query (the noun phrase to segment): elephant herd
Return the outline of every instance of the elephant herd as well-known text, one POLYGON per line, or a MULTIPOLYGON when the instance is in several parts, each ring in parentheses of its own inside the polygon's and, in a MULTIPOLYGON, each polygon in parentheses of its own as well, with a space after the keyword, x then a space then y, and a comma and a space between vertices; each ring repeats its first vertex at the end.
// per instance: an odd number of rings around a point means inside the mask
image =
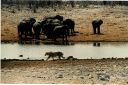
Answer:
MULTIPOLYGON (((20 21, 17 27, 18 29, 18 35, 19 39, 24 39, 28 37, 29 36, 33 38, 40 39, 40 35, 43 33, 48 39, 53 39, 55 42, 57 38, 62 38, 63 41, 67 41, 67 36, 72 35, 74 33, 75 23, 72 19, 65 19, 64 21, 64 17, 59 15, 55 15, 57 16, 44 17, 40 22, 35 21, 37 20, 31 17, 27 19, 24 19, 20 21)), ((100 19, 96 20, 93 20, 92 22, 93 30, 94 34, 100 34, 100 25, 104 22, 100 19)))
POLYGON ((31 18, 21 20, 18 25, 18 35, 20 39, 23 39, 28 37, 29 36, 34 37, 32 38, 40 39, 40 35, 43 33, 48 39, 54 39, 56 41, 57 38, 62 38, 64 42, 65 39, 67 42, 67 36, 68 36, 74 33, 75 23, 72 19, 66 19, 64 20, 63 16, 57 15, 56 16, 46 17, 43 18, 40 22, 36 22, 36 20, 35 19, 31 17, 31 18))

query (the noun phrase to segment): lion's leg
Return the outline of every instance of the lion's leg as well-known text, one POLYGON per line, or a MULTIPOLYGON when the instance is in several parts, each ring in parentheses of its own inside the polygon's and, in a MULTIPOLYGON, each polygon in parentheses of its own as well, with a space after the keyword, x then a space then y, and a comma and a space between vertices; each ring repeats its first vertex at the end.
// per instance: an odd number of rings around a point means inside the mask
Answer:
POLYGON ((62 54, 61 57, 61 58, 65 59, 65 56, 64 58, 62 54))
POLYGON ((49 55, 46 60, 47 60, 51 57, 49 55))
POLYGON ((58 56, 59 60, 61 59, 61 56, 58 56))
POLYGON ((53 61, 54 60, 54 56, 52 56, 53 61))
POLYGON ((61 56, 58 56, 60 60, 61 59, 65 59, 65 56, 64 58, 62 54, 61 56))

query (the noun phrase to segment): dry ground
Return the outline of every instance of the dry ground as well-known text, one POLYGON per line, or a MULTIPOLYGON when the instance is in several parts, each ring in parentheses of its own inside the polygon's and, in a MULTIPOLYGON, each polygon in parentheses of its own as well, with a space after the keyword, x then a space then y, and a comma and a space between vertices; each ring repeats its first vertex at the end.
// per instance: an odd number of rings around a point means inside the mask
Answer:
POLYGON ((68 60, 47 61, 35 61, 37 60, 31 61, 14 61, 16 60, 8 61, 2 61, 1 64, 2 65, 1 74, 2 80, 1 78, 1 83, 11 83, 11 84, 15 83, 22 84, 20 83, 33 84, 55 84, 102 84, 106 85, 107 84, 126 85, 128 84, 128 60, 121 59, 115 60, 106 59, 104 60, 76 60, 72 61, 68 60))
POLYGON ((107 6, 90 6, 86 8, 70 8, 63 10, 65 9, 57 9, 57 11, 55 11, 52 9, 43 9, 39 8, 37 11, 37 13, 34 13, 28 9, 27 8, 23 10, 19 11, 15 9, 15 13, 10 12, 10 10, 6 8, 2 8, 1 15, 2 20, 1 27, 1 40, 3 41, 5 40, 16 41, 18 40, 17 33, 17 25, 20 20, 31 16, 35 17, 37 21, 40 21, 43 17, 48 16, 52 16, 58 14, 62 15, 65 19, 70 18, 74 20, 76 24, 75 25, 75 31, 77 31, 80 33, 76 33, 76 36, 73 36, 69 37, 69 40, 72 41, 128 41, 128 7, 122 6, 123 7, 117 6, 113 7, 107 6), (103 24, 101 27, 101 32, 105 35, 92 35, 93 31, 92 32, 92 27, 91 23, 93 19, 97 19, 95 18, 101 19, 105 22, 103 24))

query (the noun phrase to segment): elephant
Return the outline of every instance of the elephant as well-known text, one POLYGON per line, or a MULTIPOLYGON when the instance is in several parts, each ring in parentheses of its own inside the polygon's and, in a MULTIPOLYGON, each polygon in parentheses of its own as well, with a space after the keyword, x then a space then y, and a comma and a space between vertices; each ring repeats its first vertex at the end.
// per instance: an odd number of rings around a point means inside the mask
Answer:
POLYGON ((68 40, 67 39, 68 26, 66 25, 61 25, 59 26, 55 26, 55 27, 53 31, 54 37, 55 42, 56 40, 56 38, 62 37, 63 43, 64 41, 64 37, 67 43, 68 40))
POLYGON ((23 39, 24 37, 22 36, 25 36, 25 39, 28 35, 32 36, 33 35, 32 30, 33 24, 37 21, 33 18, 27 18, 29 19, 24 19, 19 22, 17 27, 18 29, 18 34, 19 38, 23 39))
POLYGON ((67 19, 63 21, 63 25, 67 25, 68 27, 68 35, 73 34, 74 33, 75 23, 72 19, 67 19))
POLYGON ((24 20, 23 20, 21 21, 20 21, 17 27, 18 27, 18 34, 19 38, 23 38, 23 34, 26 38, 27 34, 27 29, 26 31, 27 27, 25 27, 29 24, 24 20))
POLYGON ((41 29, 41 23, 39 22, 35 22, 33 25, 34 36, 36 39, 40 39, 41 29))
POLYGON ((103 22, 101 19, 97 19, 92 21, 93 30, 94 34, 101 34, 100 29, 100 25, 104 23, 103 22))
MULTIPOLYGON (((46 34, 45 33, 46 31, 46 27, 48 30, 47 26, 49 25, 53 25, 54 27, 55 23, 57 26, 57 24, 61 24, 61 20, 60 22, 61 19, 56 19, 60 17, 55 18, 55 16, 53 17, 45 17, 41 22, 42 29, 42 33, 46 34)), ((51 29, 50 27, 49 29, 51 29)))
POLYGON ((57 15, 56 16, 50 17, 46 17, 42 20, 44 21, 41 21, 42 31, 47 37, 47 38, 51 39, 55 39, 53 40, 56 41, 56 39, 62 37, 63 41, 63 43, 65 39, 67 41, 68 27, 69 27, 66 23, 64 26, 63 20, 63 16, 57 15))
POLYGON ((48 39, 53 39, 54 35, 53 37, 53 31, 56 25, 56 24, 51 23, 47 23, 45 24, 44 25, 44 30, 43 28, 44 32, 45 36, 46 35, 48 39))
POLYGON ((51 17, 45 17, 41 22, 42 29, 42 33, 44 33, 47 37, 48 38, 53 38, 53 31, 56 25, 57 26, 62 24, 63 23, 59 20, 63 20, 63 17, 62 17, 58 15, 51 17))
POLYGON ((69 26, 58 23, 46 23, 44 26, 45 30, 44 28, 44 33, 47 37, 49 39, 54 39, 55 42, 57 40, 55 39, 62 37, 63 43, 65 39, 67 41, 68 27, 69 26))
POLYGON ((52 19, 51 20, 57 19, 61 21, 63 21, 63 16, 57 15, 55 16, 44 17, 43 21, 44 20, 52 19))
POLYGON ((30 26, 28 30, 28 31, 30 34, 31 36, 33 34, 32 31, 33 24, 37 21, 33 18, 31 16, 29 19, 28 17, 29 25, 30 26))

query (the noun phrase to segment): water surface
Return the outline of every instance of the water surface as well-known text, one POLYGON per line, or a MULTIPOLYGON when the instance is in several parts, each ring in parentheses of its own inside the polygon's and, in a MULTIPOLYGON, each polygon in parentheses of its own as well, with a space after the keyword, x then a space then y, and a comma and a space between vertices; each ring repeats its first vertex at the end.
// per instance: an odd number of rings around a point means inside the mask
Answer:
POLYGON ((1 59, 5 59, 3 58, 10 59, 26 59, 28 58, 33 60, 34 59, 45 59, 48 57, 44 55, 46 53, 44 52, 54 51, 52 52, 59 51, 60 51, 64 53, 64 57, 73 56, 76 58, 81 59, 93 58, 94 59, 108 58, 115 57, 120 58, 124 58, 128 56, 128 42, 80 42, 82 43, 77 43, 69 45, 63 45, 47 44, 49 45, 45 44, 24 44, 12 43, 14 44, 8 43, 7 44, 3 43, 1 45, 1 59), (23 57, 19 57, 19 55, 23 55, 23 57))

